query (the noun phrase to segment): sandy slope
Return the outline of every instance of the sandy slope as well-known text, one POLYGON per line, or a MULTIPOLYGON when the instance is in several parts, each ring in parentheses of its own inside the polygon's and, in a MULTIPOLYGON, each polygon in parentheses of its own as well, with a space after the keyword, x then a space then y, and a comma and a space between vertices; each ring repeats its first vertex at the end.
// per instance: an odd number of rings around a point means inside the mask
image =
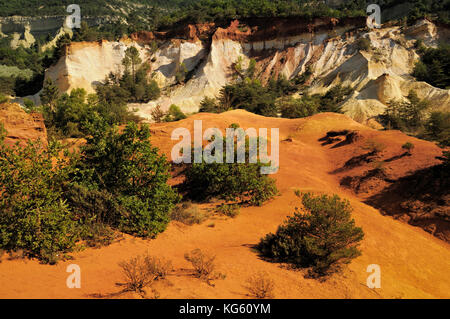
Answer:
MULTIPOLYGON (((248 298, 244 283, 250 275, 259 270, 266 270, 275 281, 275 297, 283 298, 450 298, 450 279, 447 272, 450 267, 450 252, 449 245, 422 230, 381 214, 376 210, 364 204, 349 192, 340 187, 338 177, 328 173, 340 166, 340 157, 351 148, 334 149, 322 146, 318 140, 331 130, 356 129, 364 136, 377 136, 396 148, 410 138, 399 132, 378 132, 361 125, 342 115, 326 113, 303 119, 292 120, 260 117, 237 109, 220 115, 198 114, 180 122, 152 125, 152 141, 167 154, 176 141, 170 141, 170 132, 177 127, 191 128, 194 119, 203 119, 203 128, 216 127, 223 129, 233 123, 239 123, 241 127, 279 127, 281 141, 291 136, 292 142, 280 141, 280 170, 275 176, 281 195, 262 207, 243 208, 238 218, 230 219, 216 216, 201 225, 187 226, 172 222, 166 231, 156 239, 147 241, 126 236, 122 241, 100 249, 90 249, 74 254, 75 260, 60 263, 55 266, 42 265, 35 261, 5 260, 0 264, 0 297, 43 298, 136 297, 132 294, 113 295, 121 289, 114 284, 122 280, 121 271, 117 264, 121 260, 146 252, 172 259, 176 271, 166 279, 154 285, 161 298, 248 298), (366 236, 361 246, 363 254, 351 263, 345 271, 322 283, 312 279, 305 279, 300 271, 289 270, 279 264, 262 261, 251 248, 266 233, 274 231, 299 202, 294 193, 295 189, 318 192, 337 193, 350 200, 355 210, 353 214, 357 224, 363 228, 366 236), (183 254, 195 248, 199 248, 217 254, 218 269, 227 275, 225 280, 215 281, 216 286, 212 287, 192 277, 189 263, 183 259, 183 254), (66 284, 66 266, 74 262, 82 268, 82 289, 67 289, 66 284), (381 265, 382 278, 381 289, 372 290, 366 287, 367 267, 370 263, 381 265), (213 221, 216 227, 207 227, 213 221)), ((417 140, 416 145, 417 160, 411 159, 409 170, 419 165, 432 165, 439 149, 431 143, 417 140)))

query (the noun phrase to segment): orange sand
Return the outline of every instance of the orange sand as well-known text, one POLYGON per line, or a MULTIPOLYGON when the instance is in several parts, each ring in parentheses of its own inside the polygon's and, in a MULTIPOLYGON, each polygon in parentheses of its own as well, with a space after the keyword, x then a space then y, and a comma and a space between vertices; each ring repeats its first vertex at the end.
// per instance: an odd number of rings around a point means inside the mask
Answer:
POLYGON ((163 256, 171 260, 176 270, 168 278, 153 285, 162 298, 248 298, 244 281, 256 271, 263 270, 268 272, 275 282, 275 298, 450 298, 450 278, 447 273, 450 268, 450 252, 449 245, 422 230, 387 216, 382 216, 377 210, 366 205, 348 191, 339 186, 338 177, 329 173, 337 168, 356 151, 352 145, 335 149, 322 145, 318 140, 331 130, 356 129, 364 136, 380 138, 394 153, 407 141, 414 140, 415 150, 405 169, 411 171, 435 164, 434 156, 439 155, 440 151, 433 143, 417 140, 396 131, 379 132, 357 123, 343 115, 327 113, 304 119, 293 120, 262 117, 240 110, 219 114, 198 114, 179 122, 152 125, 152 142, 169 156, 171 148, 177 141, 170 141, 170 134, 175 127, 185 127, 192 129, 193 119, 203 119, 203 128, 216 127, 223 129, 233 123, 239 123, 242 128, 253 127, 280 128, 280 139, 293 138, 292 142, 280 141, 280 171, 274 175, 281 195, 263 206, 244 208, 236 219, 214 217, 200 225, 188 226, 172 222, 166 231, 153 240, 144 240, 126 236, 124 240, 100 249, 89 249, 73 254, 75 260, 62 262, 55 266, 43 265, 33 260, 4 260, 0 265, 0 298, 74 298, 105 297, 134 298, 134 294, 113 295, 121 289, 114 284, 123 280, 118 262, 131 257, 148 252, 153 255, 163 256), (277 227, 294 209, 300 202, 293 192, 297 189, 304 191, 335 193, 350 200, 354 208, 353 215, 357 224, 365 231, 365 238, 361 245, 362 255, 353 261, 342 273, 334 275, 325 282, 304 278, 302 271, 289 270, 276 263, 265 262, 251 249, 266 233, 275 231, 277 227), (190 265, 183 257, 184 253, 197 248, 216 254, 218 270, 226 274, 225 280, 216 280, 215 288, 191 276, 190 265), (82 289, 69 289, 66 285, 66 267, 73 262, 81 267, 82 289), (366 285, 368 264, 377 264, 381 266, 381 289, 369 289, 366 285), (216 227, 207 227, 213 221, 216 227))

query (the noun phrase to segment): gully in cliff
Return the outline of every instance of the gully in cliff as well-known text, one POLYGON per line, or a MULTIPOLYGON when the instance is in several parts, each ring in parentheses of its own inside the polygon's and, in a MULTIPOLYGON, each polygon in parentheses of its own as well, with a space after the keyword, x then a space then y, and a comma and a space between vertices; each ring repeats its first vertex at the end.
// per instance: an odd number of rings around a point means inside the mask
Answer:
MULTIPOLYGON (((276 174, 279 168, 279 128, 271 128, 271 156, 268 155, 267 144, 267 128, 259 128, 259 137, 255 128, 249 128, 245 131, 241 128, 226 128, 226 135, 225 144, 226 152, 225 157, 226 163, 235 163, 235 154, 234 149, 236 143, 237 153, 237 163, 245 163, 246 157, 246 137, 248 137, 248 157, 249 163, 255 163, 259 162, 271 165, 261 166, 261 174, 276 174), (235 136, 238 140, 235 144, 235 136)), ((223 163, 224 159, 223 153, 224 141, 222 132, 217 128, 207 128, 203 134, 202 124, 202 120, 194 120, 194 163, 223 163), (209 144, 202 148, 203 141, 209 141, 209 144)), ((172 148, 171 156, 174 163, 192 163, 192 153, 191 132, 186 128, 177 128, 171 133, 171 140, 183 139, 172 148)))

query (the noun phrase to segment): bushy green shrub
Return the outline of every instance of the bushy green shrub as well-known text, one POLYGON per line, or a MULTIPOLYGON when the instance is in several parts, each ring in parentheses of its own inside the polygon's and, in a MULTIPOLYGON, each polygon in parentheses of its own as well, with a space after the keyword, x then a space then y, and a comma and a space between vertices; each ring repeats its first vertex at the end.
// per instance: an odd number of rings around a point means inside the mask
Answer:
POLYGON ((169 109, 164 119, 164 121, 169 122, 178 121, 187 118, 187 117, 181 110, 177 105, 173 104, 169 107, 169 109))
POLYGON ((219 101, 221 105, 221 109, 227 110, 234 109, 244 109, 250 112, 266 116, 277 116, 277 109, 275 105, 275 99, 278 95, 276 93, 271 91, 268 87, 264 87, 259 80, 252 80, 248 78, 235 84, 229 84, 223 87, 220 92, 219 101))
POLYGON ((363 37, 364 38, 360 38, 356 41, 356 45, 358 49, 358 50, 363 51, 367 51, 367 52, 371 50, 372 46, 371 45, 370 39, 363 37))
POLYGON ((410 154, 413 150, 415 146, 414 145, 414 144, 410 142, 406 142, 406 143, 402 145, 402 149, 403 149, 408 153, 410 154))
POLYGON ((221 214, 229 217, 234 218, 239 215, 240 211, 240 209, 239 205, 235 204, 221 204, 216 210, 217 212, 221 214))
POLYGON ((169 212, 180 198, 167 183, 169 176, 169 164, 149 142, 149 129, 145 126, 138 128, 136 124, 129 124, 121 134, 116 127, 110 127, 101 117, 90 123, 87 144, 81 148, 81 152, 70 153, 52 141, 46 149, 38 142, 29 142, 23 147, 18 144, 12 147, 6 146, 4 130, 0 130, 0 226, 0 249, 13 250, 21 249, 45 262, 54 263, 67 252, 71 251, 79 240, 84 240, 89 246, 106 245, 110 243, 117 237, 114 230, 145 237, 154 237, 165 229, 169 221, 169 212))
POLYGON ((442 44, 437 48, 422 48, 419 52, 421 55, 421 59, 415 65, 412 75, 418 79, 416 80, 424 81, 436 87, 445 89, 450 87, 450 45, 446 44, 442 44))
POLYGON ((450 145, 450 112, 432 112, 429 118, 425 124, 426 131, 425 132, 424 137, 438 142, 440 146, 445 147, 450 145))
POLYGON ((318 100, 312 97, 306 95, 301 98, 297 99, 290 97, 279 101, 279 107, 281 111, 282 118, 301 118, 310 116, 316 114, 319 110, 318 100))
MULTIPOLYGON (((212 198, 217 198, 229 201, 238 201, 245 202, 251 205, 261 205, 266 201, 275 196, 278 192, 274 180, 265 175, 261 174, 260 169, 265 164, 259 163, 249 163, 248 158, 248 140, 247 143, 246 163, 226 163, 226 152, 223 152, 223 163, 206 163, 204 158, 202 158, 202 163, 194 163, 187 168, 186 173, 186 178, 184 186, 188 192, 188 196, 196 200, 208 200, 212 198)), ((236 157, 238 147, 234 147, 235 157, 236 157)))
POLYGON ((0 95, 0 104, 7 103, 9 100, 7 97, 1 94, 0 95))
POLYGON ((384 125, 391 129, 397 129, 408 132, 414 133, 423 128, 425 119, 425 112, 429 106, 429 103, 425 100, 420 100, 415 91, 410 91, 408 95, 408 101, 391 101, 385 111, 380 118, 384 125))
POLYGON ((165 157, 158 154, 158 149, 152 146, 149 140, 150 134, 149 127, 143 124, 140 128, 134 123, 129 123, 121 134, 116 127, 110 127, 102 120, 98 118, 98 122, 91 124, 89 128, 89 136, 86 145, 82 147, 80 158, 73 160, 77 171, 73 181, 83 185, 87 185, 90 189, 105 190, 110 193, 116 198, 119 212, 118 216, 110 216, 113 218, 112 225, 124 232, 145 237, 153 237, 164 230, 169 221, 169 213, 179 198, 175 192, 167 183, 169 176, 169 165, 165 157))
POLYGON ((62 197, 62 186, 67 177, 69 170, 61 157, 54 166, 53 162, 61 148, 52 142, 46 150, 40 142, 31 142, 23 147, 17 144, 11 147, 4 145, 5 132, 0 132, 0 196, 0 248, 7 250, 25 249, 31 256, 37 257, 46 262, 54 263, 65 253, 73 249, 78 238, 77 223, 69 207, 62 197))
POLYGON ((213 98, 205 97, 201 102, 199 112, 216 113, 221 113, 227 111, 227 109, 223 108, 221 103, 219 103, 213 98))
POLYGON ((339 265, 343 262, 347 263, 361 254, 357 247, 364 235, 362 229, 356 226, 351 214, 352 209, 348 201, 340 199, 337 195, 331 196, 326 195, 316 196, 309 194, 301 194, 304 212, 296 208, 294 215, 280 226, 275 234, 269 234, 261 240, 257 247, 263 255, 281 262, 288 262, 300 267, 312 267, 311 275, 322 276, 337 270, 339 265))

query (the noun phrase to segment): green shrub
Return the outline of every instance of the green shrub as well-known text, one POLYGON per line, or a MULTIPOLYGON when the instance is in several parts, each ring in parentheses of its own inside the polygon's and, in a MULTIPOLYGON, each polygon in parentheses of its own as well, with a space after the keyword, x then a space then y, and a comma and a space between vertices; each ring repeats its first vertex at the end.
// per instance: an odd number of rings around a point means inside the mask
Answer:
POLYGON ((450 145, 450 112, 432 112, 429 118, 425 124, 425 132, 424 137, 438 142, 440 146, 445 147, 450 145))
POLYGON ((180 198, 167 183, 169 176, 169 164, 164 156, 158 155, 158 149, 152 146, 149 140, 150 134, 149 127, 143 124, 140 128, 134 123, 129 123, 121 134, 116 127, 110 127, 100 119, 98 123, 92 124, 89 129, 90 133, 86 145, 82 147, 80 157, 73 162, 76 169, 76 174, 73 178, 75 183, 86 185, 91 189, 104 190, 112 194, 116 199, 118 207, 116 216, 113 212, 117 210, 110 210, 109 217, 113 219, 111 224, 124 232, 145 237, 153 237, 160 232, 164 231, 169 221, 169 212, 180 198))
POLYGON ((352 94, 354 90, 349 86, 343 86, 339 84, 339 85, 334 86, 327 91, 323 96, 320 96, 320 101, 319 112, 339 112, 340 110, 339 105, 348 97, 352 94))
POLYGON ((419 99, 415 91, 409 91, 408 101, 391 101, 385 111, 380 118, 384 125, 391 129, 397 129, 408 132, 414 133, 424 127, 425 112, 429 106, 428 101, 419 99))
POLYGON ((39 142, 30 142, 22 148, 18 143, 12 147, 5 146, 4 140, 6 135, 4 130, 0 130, 0 191, 2 195, 0 199, 0 249, 15 250, 21 249, 45 262, 55 263, 65 253, 72 251, 77 240, 85 240, 89 246, 107 245, 117 238, 116 230, 144 237, 154 237, 165 229, 169 221, 169 212, 180 198, 167 183, 169 176, 169 164, 149 142, 149 128, 144 125, 139 129, 135 123, 129 124, 120 134, 116 127, 111 127, 101 118, 89 124, 89 137, 79 153, 70 154, 54 142, 50 142, 48 148, 44 148, 39 142))
POLYGON ((0 95, 0 104, 7 103, 9 102, 9 99, 5 96, 1 94, 0 95))
POLYGON ((69 207, 62 197, 62 186, 67 177, 69 167, 60 159, 53 165, 55 158, 60 150, 58 145, 51 143, 46 150, 40 142, 29 142, 26 146, 22 147, 17 144, 11 147, 6 146, 4 142, 5 134, 0 132, 0 191, 2 195, 0 199, 0 249, 13 250, 22 249, 32 256, 39 257, 43 262, 55 263, 64 253, 72 250, 78 238, 77 224, 69 207))
POLYGON ((234 218, 239 215, 240 211, 240 209, 239 205, 235 204, 221 204, 216 210, 217 212, 221 214, 229 217, 234 218))
POLYGON ((283 118, 301 118, 310 116, 316 114, 318 111, 319 106, 316 99, 312 98, 308 96, 304 96, 299 99, 295 99, 291 97, 283 99, 279 102, 280 106, 281 114, 283 118))
POLYGON ((158 105, 153 109, 151 111, 151 116, 155 123, 159 123, 163 122, 166 116, 166 112, 163 111, 160 105, 158 105))
POLYGON ((221 113, 227 111, 227 109, 223 108, 221 103, 218 103, 214 98, 204 97, 205 98, 201 101, 200 106, 199 112, 216 113, 221 113))
POLYGON ((288 262, 300 267, 312 267, 310 274, 316 276, 322 276, 337 270, 340 264, 349 262, 361 254, 357 247, 364 235, 362 229, 356 226, 351 214, 352 209, 349 202, 341 199, 336 195, 332 196, 324 195, 316 197, 310 194, 302 194, 302 200, 304 211, 297 210, 284 224, 280 226, 275 234, 269 234, 261 240, 257 247, 263 255, 281 262, 288 262))
POLYGON ((422 48, 419 52, 421 55, 421 60, 416 63, 412 75, 420 81, 424 81, 436 87, 445 89, 450 87, 450 45, 446 44, 442 44, 437 48, 422 48))
POLYGON ((225 110, 236 109, 244 109, 250 112, 266 116, 277 116, 278 112, 275 103, 276 93, 271 91, 268 87, 264 87, 259 80, 252 80, 248 78, 234 84, 228 84, 221 89, 219 97, 219 103, 221 104, 221 108, 225 110))
POLYGON ((363 51, 367 51, 367 52, 371 50, 371 48, 372 48, 370 39, 366 38, 361 38, 357 40, 356 45, 358 49, 358 50, 363 51))
MULTIPOLYGON (((251 205, 261 205, 266 201, 275 196, 278 192, 274 180, 265 175, 261 174, 260 170, 263 164, 259 163, 248 163, 248 151, 247 149, 246 163, 226 163, 225 152, 224 155, 223 163, 206 163, 203 158, 201 163, 194 163, 186 170, 186 179, 184 185, 188 192, 188 196, 196 200, 208 200, 212 198, 217 198, 229 201, 238 201, 245 202, 251 205)), ((237 147, 235 147, 235 158, 237 153, 237 147)))
POLYGON ((187 68, 184 63, 181 63, 178 67, 175 76, 175 80, 177 84, 180 84, 184 82, 186 78, 187 74, 188 73, 187 68))
POLYGON ((169 122, 178 121, 187 118, 187 117, 181 110, 177 105, 173 104, 169 107, 169 109, 164 119, 165 122, 169 122))
POLYGON ((411 153, 414 148, 415 147, 413 143, 407 142, 406 143, 402 145, 402 149, 404 149, 407 153, 411 153))

